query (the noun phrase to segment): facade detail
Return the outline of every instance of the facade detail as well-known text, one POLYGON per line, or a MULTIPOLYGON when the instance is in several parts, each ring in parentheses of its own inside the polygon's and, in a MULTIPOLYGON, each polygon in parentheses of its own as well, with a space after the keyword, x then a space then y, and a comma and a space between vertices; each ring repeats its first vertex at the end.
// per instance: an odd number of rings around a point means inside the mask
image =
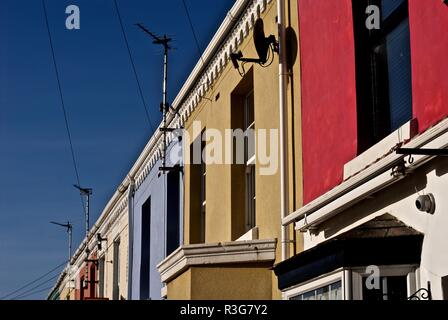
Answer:
POLYGON ((448 62, 447 8, 442 1, 391 0, 236 0, 172 103, 173 111, 167 114, 167 131, 161 123, 48 295, 49 299, 111 300, 210 299, 367 300, 448 299, 447 201, 444 195, 448 181, 448 152, 448 62), (369 4, 380 7, 380 29, 367 27, 366 8, 369 4), (256 59, 265 48, 268 59, 261 63, 256 59), (163 164, 172 170, 160 171, 163 164))

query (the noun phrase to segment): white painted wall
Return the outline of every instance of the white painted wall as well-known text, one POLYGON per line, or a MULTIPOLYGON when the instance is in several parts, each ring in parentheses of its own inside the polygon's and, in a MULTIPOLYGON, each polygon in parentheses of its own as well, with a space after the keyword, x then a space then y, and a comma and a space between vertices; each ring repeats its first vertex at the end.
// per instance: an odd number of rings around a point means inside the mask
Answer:
POLYGON ((378 216, 388 213, 394 216, 409 226, 425 235, 422 250, 421 264, 419 272, 420 280, 419 287, 426 287, 427 280, 431 282, 432 295, 434 299, 442 299, 441 277, 448 275, 448 158, 439 157, 419 168, 414 172, 410 173, 408 177, 385 189, 380 191, 371 198, 361 202, 320 225, 315 234, 308 231, 304 235, 304 241, 305 251, 337 235, 350 230, 378 216), (415 205, 415 201, 419 194, 426 194, 431 193, 435 196, 436 208, 434 214, 420 212, 415 205))

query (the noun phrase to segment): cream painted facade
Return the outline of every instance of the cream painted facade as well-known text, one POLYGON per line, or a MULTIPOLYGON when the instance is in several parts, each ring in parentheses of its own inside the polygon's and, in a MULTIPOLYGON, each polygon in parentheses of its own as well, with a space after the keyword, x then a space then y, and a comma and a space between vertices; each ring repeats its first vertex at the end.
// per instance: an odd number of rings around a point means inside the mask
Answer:
POLYGON ((57 282, 55 286, 50 293, 49 298, 57 292, 59 292, 59 300, 102 299, 126 299, 128 291, 128 207, 127 192, 124 192, 123 186, 120 186, 113 198, 106 207, 97 222, 91 229, 89 236, 80 246, 72 258, 71 264, 67 265, 57 282), (114 244, 119 240, 118 261, 118 290, 116 296, 114 297, 113 287, 115 282, 114 275, 114 244), (98 260, 104 258, 104 274, 100 269, 98 260), (97 238, 97 234, 101 234, 101 250, 99 250, 97 238), (100 293, 100 286, 103 286, 104 292, 100 293), (83 283, 82 279, 87 279, 87 283, 83 283), (101 281, 96 283, 92 281, 101 281))

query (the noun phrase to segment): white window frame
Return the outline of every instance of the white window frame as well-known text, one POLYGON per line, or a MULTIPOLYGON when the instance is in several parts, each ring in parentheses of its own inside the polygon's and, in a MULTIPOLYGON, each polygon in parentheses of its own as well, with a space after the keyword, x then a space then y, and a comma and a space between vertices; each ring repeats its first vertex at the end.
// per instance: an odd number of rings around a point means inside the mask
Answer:
MULTIPOLYGON (((391 265, 389 266, 378 266, 380 271, 380 277, 406 276, 407 280, 407 295, 408 297, 417 291, 418 286, 419 288, 417 276, 418 265, 391 265)), ((363 300, 363 294, 362 296, 363 287, 362 278, 371 274, 365 272, 367 267, 361 267, 352 269, 352 286, 353 300, 363 300)))
MULTIPOLYGON (((255 130, 255 115, 252 122, 250 124, 248 119, 249 109, 248 99, 252 96, 252 100, 254 97, 254 91, 252 90, 244 96, 244 107, 243 116, 245 140, 245 152, 244 150, 246 167, 245 174, 245 186, 246 184, 245 193, 245 230, 246 232, 256 227, 256 193, 255 189, 256 183, 256 175, 255 164, 256 160, 255 151, 255 137, 253 137, 254 141, 254 150, 254 154, 249 156, 249 145, 248 141, 249 139, 248 134, 249 130, 255 130)), ((253 116, 255 112, 254 100, 253 101, 252 105, 253 111, 252 109, 253 116)))
POLYGON ((334 271, 300 284, 290 288, 283 292, 282 296, 284 300, 290 300, 291 298, 308 292, 314 290, 324 287, 339 281, 341 282, 342 300, 347 300, 345 299, 346 293, 346 287, 344 270, 341 268, 334 271))
MULTIPOLYGON (((366 273, 367 266, 352 268, 340 268, 332 272, 325 274, 289 288, 282 292, 282 298, 285 300, 289 300, 293 297, 318 289, 341 280, 342 300, 362 300, 362 277, 370 275, 366 273)), ((400 276, 407 276, 407 287, 408 297, 415 293, 420 286, 419 285, 418 273, 419 267, 418 265, 393 265, 389 266, 379 266, 381 277, 400 276)))

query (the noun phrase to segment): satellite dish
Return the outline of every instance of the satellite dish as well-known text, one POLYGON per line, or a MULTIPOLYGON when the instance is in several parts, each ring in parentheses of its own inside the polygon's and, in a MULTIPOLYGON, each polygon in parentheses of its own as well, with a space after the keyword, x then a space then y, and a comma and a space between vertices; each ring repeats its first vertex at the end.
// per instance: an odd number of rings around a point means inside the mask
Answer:
POLYGON ((253 36, 255 47, 261 63, 262 64, 266 63, 269 46, 269 44, 265 36, 264 29, 264 24, 262 19, 258 18, 255 23, 254 27, 253 36))
POLYGON ((267 65, 269 66, 273 60, 273 55, 269 55, 270 51, 277 53, 279 52, 279 46, 277 41, 274 35, 266 37, 264 31, 264 24, 262 19, 258 18, 254 24, 253 37, 254 44, 259 58, 245 58, 241 51, 231 53, 230 56, 232 62, 235 69, 237 69, 240 73, 240 75, 244 75, 244 63, 256 63, 264 67, 265 67, 269 56, 272 56, 272 61, 267 65), (239 68, 239 62, 243 62, 243 72, 240 72, 239 68))

